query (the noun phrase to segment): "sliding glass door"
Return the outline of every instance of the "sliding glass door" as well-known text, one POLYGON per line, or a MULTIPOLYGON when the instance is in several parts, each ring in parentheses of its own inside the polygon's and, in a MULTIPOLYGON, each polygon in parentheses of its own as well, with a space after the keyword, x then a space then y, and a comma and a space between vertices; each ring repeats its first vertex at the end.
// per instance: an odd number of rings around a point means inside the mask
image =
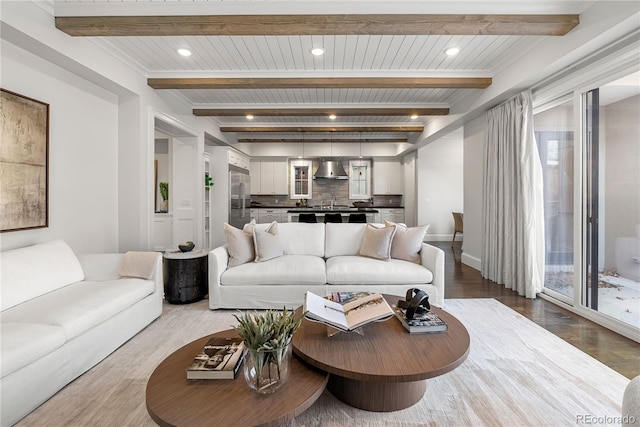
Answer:
POLYGON ((585 315, 613 328, 640 328, 640 73, 636 72, 625 77, 591 89, 568 94, 537 108, 534 117, 534 129, 543 170, 545 230, 545 273, 544 294, 569 305, 585 315))
POLYGON ((583 134, 583 231, 583 284, 581 303, 584 307, 635 327, 640 327, 640 119, 640 72, 631 75, 586 92, 582 94, 583 134))
POLYGON ((571 98, 534 115, 534 129, 543 171, 545 230, 545 274, 544 291, 566 302, 572 302, 574 295, 574 147, 573 102, 571 98))

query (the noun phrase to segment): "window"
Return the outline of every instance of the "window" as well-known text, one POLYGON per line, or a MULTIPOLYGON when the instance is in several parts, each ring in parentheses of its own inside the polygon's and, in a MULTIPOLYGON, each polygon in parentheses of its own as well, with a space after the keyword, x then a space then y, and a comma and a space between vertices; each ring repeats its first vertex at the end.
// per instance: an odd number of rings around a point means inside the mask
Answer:
POLYGON ((368 199, 371 195, 371 160, 351 160, 349 163, 349 199, 368 199))
POLYGON ((312 199, 312 160, 295 160, 291 162, 291 199, 312 199))

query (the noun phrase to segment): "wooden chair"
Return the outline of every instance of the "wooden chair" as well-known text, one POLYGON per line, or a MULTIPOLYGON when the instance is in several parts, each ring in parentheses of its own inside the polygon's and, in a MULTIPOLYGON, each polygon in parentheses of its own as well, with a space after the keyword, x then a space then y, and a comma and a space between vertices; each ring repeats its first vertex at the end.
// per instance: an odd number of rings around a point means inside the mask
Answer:
POLYGON ((458 233, 463 233, 463 214, 459 212, 452 212, 452 213, 454 220, 454 231, 452 243, 452 248, 455 241, 456 235, 458 233))
POLYGON ((317 219, 315 213, 300 213, 299 215, 298 222, 307 223, 317 223, 317 219))

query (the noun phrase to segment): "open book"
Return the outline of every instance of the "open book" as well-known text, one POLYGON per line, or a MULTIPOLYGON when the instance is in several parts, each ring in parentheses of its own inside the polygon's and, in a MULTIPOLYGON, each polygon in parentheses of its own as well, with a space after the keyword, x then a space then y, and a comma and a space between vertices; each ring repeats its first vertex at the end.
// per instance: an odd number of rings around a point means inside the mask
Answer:
POLYGON ((305 315, 308 319, 322 322, 344 331, 350 331, 371 322, 388 318, 393 316, 393 311, 390 306, 380 293, 366 294, 362 296, 351 300, 343 304, 326 299, 310 292, 306 292, 304 308, 305 315))

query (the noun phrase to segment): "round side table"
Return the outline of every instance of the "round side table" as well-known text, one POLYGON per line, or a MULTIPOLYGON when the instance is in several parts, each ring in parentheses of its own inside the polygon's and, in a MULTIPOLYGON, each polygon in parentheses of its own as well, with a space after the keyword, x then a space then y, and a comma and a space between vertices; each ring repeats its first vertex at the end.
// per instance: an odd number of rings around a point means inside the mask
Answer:
POLYGON ((165 298, 169 303, 176 304, 182 304, 195 302, 204 298, 208 292, 208 252, 204 250, 195 250, 188 252, 166 252, 163 257, 163 274, 165 298))

